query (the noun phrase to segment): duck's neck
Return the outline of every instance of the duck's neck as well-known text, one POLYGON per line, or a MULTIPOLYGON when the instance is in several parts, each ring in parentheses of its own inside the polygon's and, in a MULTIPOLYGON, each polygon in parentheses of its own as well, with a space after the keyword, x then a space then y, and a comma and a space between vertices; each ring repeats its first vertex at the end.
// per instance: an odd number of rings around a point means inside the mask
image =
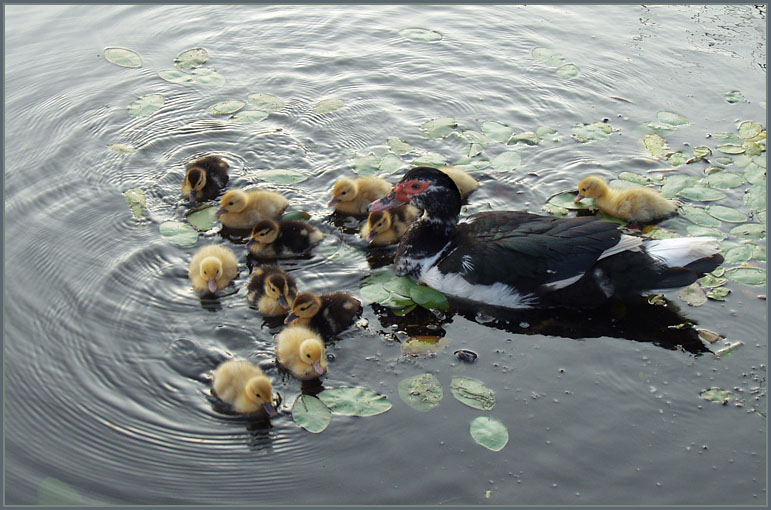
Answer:
POLYGON ((426 215, 412 224, 400 241, 394 261, 395 272, 401 276, 408 276, 418 280, 427 269, 436 262, 451 241, 455 232, 458 217, 455 215, 451 217, 437 218, 426 215))

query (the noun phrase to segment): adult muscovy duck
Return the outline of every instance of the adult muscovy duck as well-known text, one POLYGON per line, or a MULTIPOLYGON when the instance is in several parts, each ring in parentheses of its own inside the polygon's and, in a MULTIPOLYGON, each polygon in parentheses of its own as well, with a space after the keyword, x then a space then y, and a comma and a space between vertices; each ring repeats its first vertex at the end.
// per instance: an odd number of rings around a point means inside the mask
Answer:
POLYGON ((410 227, 399 243, 394 261, 396 274, 408 276, 448 295, 508 308, 563 307, 595 307, 610 298, 638 295, 645 291, 686 286, 716 268, 723 260, 715 239, 706 237, 680 238, 655 240, 621 233, 616 223, 590 216, 563 218, 513 211, 494 211, 474 214, 459 223, 461 200, 458 189, 451 179, 437 169, 417 166, 406 173, 387 196, 372 203, 369 211, 385 210, 408 202, 425 212, 423 216, 410 227))

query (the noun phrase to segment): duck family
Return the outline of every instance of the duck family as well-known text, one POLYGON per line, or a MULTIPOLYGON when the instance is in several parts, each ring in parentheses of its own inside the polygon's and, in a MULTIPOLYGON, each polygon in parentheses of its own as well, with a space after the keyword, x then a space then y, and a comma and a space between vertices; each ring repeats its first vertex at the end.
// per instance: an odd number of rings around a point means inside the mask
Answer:
MULTIPOLYGON (((623 232, 616 223, 593 216, 561 217, 518 211, 487 211, 460 218, 461 206, 479 186, 479 182, 461 168, 419 166, 407 171, 394 186, 381 177, 339 178, 332 188, 332 198, 328 204, 338 213, 365 218, 358 234, 372 246, 396 245, 393 263, 396 274, 408 277, 457 299, 507 308, 565 307, 578 308, 597 306, 612 298, 625 298, 654 290, 685 287, 723 263, 717 241, 710 237, 651 239, 623 232)), ((324 376, 327 371, 325 344, 351 326, 363 312, 362 302, 344 291, 317 294, 302 290, 296 278, 276 261, 304 256, 325 239, 325 235, 308 221, 280 219, 290 203, 281 193, 263 189, 231 189, 223 193, 217 215, 226 227, 249 230, 246 245, 250 257, 273 259, 255 267, 246 286, 246 299, 263 317, 285 316, 283 328, 275 336, 276 363, 297 379, 306 380, 324 376)), ((651 189, 611 190, 601 178, 590 175, 579 182, 577 199, 594 198, 600 210, 629 222, 650 223, 676 215, 677 206, 651 189)), ((230 360, 215 368, 211 392, 237 412, 270 414, 273 401, 271 381, 258 367, 245 360, 230 360)), ((238 275, 238 258, 228 246, 209 244, 197 250, 190 259, 188 273, 194 291, 215 294, 232 284, 238 275)), ((181 191, 193 201, 215 200, 226 185, 228 165, 220 157, 203 157, 188 165, 181 191)))

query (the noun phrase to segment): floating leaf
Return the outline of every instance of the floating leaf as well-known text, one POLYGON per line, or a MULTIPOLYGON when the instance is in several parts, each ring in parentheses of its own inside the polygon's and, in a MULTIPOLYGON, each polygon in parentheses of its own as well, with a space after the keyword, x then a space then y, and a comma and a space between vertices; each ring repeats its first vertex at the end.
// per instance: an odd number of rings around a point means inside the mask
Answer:
POLYGON ((176 66, 181 69, 187 70, 202 66, 208 59, 208 52, 203 48, 193 48, 180 53, 174 60, 176 66))
POLYGON ((744 245, 739 245, 727 250, 724 254, 724 259, 723 264, 728 265, 738 265, 748 261, 753 257, 754 245, 748 244, 742 244, 744 245))
POLYGON ((451 340, 445 337, 431 336, 422 335, 420 336, 414 336, 410 337, 401 344, 401 351, 407 355, 426 355, 433 354, 446 347, 450 344, 451 340))
POLYGON ((220 86, 224 85, 226 80, 223 75, 211 69, 205 68, 197 68, 192 71, 192 78, 198 83, 209 86, 220 86))
POLYGON ((728 154, 741 154, 745 152, 745 147, 739 145, 729 144, 725 144, 717 147, 718 151, 728 154))
POLYGON ((754 239, 761 239, 766 237, 766 229, 765 225, 754 223, 750 223, 737 226, 730 230, 730 234, 739 237, 754 239))
POLYGON ((700 393, 700 397, 705 400, 721 403, 726 403, 734 399, 733 395, 730 391, 722 390, 716 387, 714 387, 709 390, 706 390, 700 393))
POLYGON ((721 231, 715 228, 707 227, 702 226, 693 224, 693 225, 686 225, 686 231, 688 235, 696 237, 703 236, 713 237, 717 239, 721 240, 725 238, 725 234, 721 231))
POLYGON ((761 154, 766 148, 760 144, 750 141, 746 141, 742 146, 744 149, 744 154, 748 156, 756 156, 761 154))
POLYGON ((435 42, 440 41, 443 37, 441 33, 431 30, 420 28, 408 28, 400 31, 399 35, 410 40, 420 42, 435 42))
POLYGON ((481 124, 482 132, 491 139, 498 142, 505 143, 508 141, 513 133, 513 129, 508 126, 495 121, 486 121, 481 124))
POLYGON ((558 67, 564 64, 564 57, 559 52, 549 49, 541 47, 536 47, 531 52, 531 56, 538 61, 550 67, 558 67))
POLYGON ((741 223, 747 221, 747 216, 742 212, 729 207, 718 205, 711 205, 706 208, 706 212, 710 215, 722 221, 733 223, 741 223))
POLYGON ((706 146, 699 146, 693 149, 693 157, 686 162, 688 163, 692 163, 700 161, 712 154, 712 152, 710 148, 706 146))
POLYGON ((736 282, 751 285, 765 285, 766 281, 766 272, 763 268, 743 267, 739 267, 737 268, 727 269, 725 273, 726 278, 736 282))
POLYGON ((680 151, 676 151, 667 155, 666 159, 673 167, 680 166, 686 164, 688 160, 687 156, 680 151))
POLYGON ((729 143, 736 143, 741 144, 744 140, 736 135, 732 133, 713 133, 715 134, 708 135, 718 140, 729 143))
POLYGON ((668 143, 660 136, 656 134, 647 134, 642 137, 643 146, 655 157, 664 157, 669 151, 668 143))
POLYGON ((398 384, 398 392, 401 399, 411 407, 419 411, 425 412, 437 406, 443 397, 443 391, 440 382, 433 374, 427 373, 404 379, 398 384))
POLYGON ((308 179, 308 175, 300 171, 292 170, 277 169, 273 170, 268 170, 260 171, 256 176, 261 180, 278 185, 286 185, 298 183, 308 179))
POLYGON ((108 149, 109 149, 119 154, 128 155, 136 153, 136 148, 129 144, 119 143, 108 145, 108 149))
POLYGON ((594 201, 591 199, 584 199, 577 203, 574 201, 577 195, 575 192, 565 192, 553 196, 549 199, 548 203, 554 206, 572 210, 577 209, 592 209, 594 201))
POLYGON ((304 394, 298 396, 295 400, 292 409, 292 417, 296 424, 312 433, 319 433, 326 429, 331 420, 331 413, 328 407, 319 399, 313 396, 304 394))
POLYGON ((725 94, 725 100, 729 103, 736 103, 740 102, 744 100, 744 96, 741 92, 737 90, 733 90, 725 94))
POLYGON ((198 239, 198 232, 190 225, 177 221, 164 221, 159 227, 161 235, 176 244, 186 247, 194 245, 198 239))
POLYGON ((454 130, 457 125, 457 123, 453 117, 444 117, 430 120, 420 125, 420 129, 423 131, 425 136, 431 139, 443 138, 449 135, 454 130))
POLYGON ((400 156, 406 155, 411 153, 415 150, 410 144, 406 143, 395 137, 387 137, 386 141, 390 148, 394 153, 400 156))
POLYGON ((727 165, 732 164, 734 160, 732 158, 724 156, 720 156, 722 157, 716 157, 715 160, 718 163, 723 165, 727 165))
POLYGON ((461 402, 471 407, 484 410, 489 410, 493 409, 495 402, 494 392, 480 381, 475 379, 462 377, 453 377, 451 384, 451 390, 455 398, 461 402))
POLYGON ((549 203, 543 205, 541 209, 546 212, 555 216, 562 217, 568 214, 569 210, 566 208, 549 203))
POLYGON ((392 405, 385 395, 379 394, 371 390, 361 387, 351 387, 349 388, 338 388, 326 389, 320 392, 317 396, 331 411, 350 416, 370 416, 384 413, 390 409, 392 405))
POLYGON ((705 288, 713 288, 721 286, 725 284, 728 280, 724 278, 720 278, 710 274, 708 274, 703 277, 697 280, 700 285, 705 288))
POLYGON ((139 218, 144 212, 146 208, 146 196, 144 190, 137 188, 132 188, 123 193, 127 203, 131 209, 135 218, 139 218))
POLYGON ((744 139, 750 139, 755 137, 759 135, 762 131, 762 125, 756 122, 750 121, 743 121, 739 126, 739 135, 744 139))
POLYGON ((587 143, 591 141, 603 141, 608 139, 612 129, 610 125, 602 122, 597 122, 590 124, 577 124, 573 126, 572 131, 573 132, 572 137, 580 143, 587 143))
POLYGON ((53 477, 47 477, 42 480, 38 487, 38 504, 42 506, 59 506, 63 505, 78 506, 82 506, 84 502, 82 497, 74 487, 53 477))
POLYGON ((193 81, 193 77, 189 74, 177 69, 166 69, 168 70, 163 70, 158 73, 161 78, 169 82, 174 83, 185 83, 193 81))
POLYGON ((128 109, 130 115, 134 117, 151 115, 161 109, 165 101, 164 95, 159 94, 150 94, 139 98, 130 105, 128 109))
POLYGON ((244 110, 246 111, 241 111, 232 116, 229 120, 237 123, 246 124, 259 122, 263 120, 269 116, 268 112, 256 110, 244 110))
POLYGON ((247 98, 250 103, 255 106, 257 110, 268 112, 275 112, 284 108, 285 104, 283 100, 273 95, 262 93, 254 93, 248 94, 247 98))
POLYGON ((204 208, 203 208, 196 211, 187 216, 187 221, 200 231, 207 231, 212 228, 218 223, 218 219, 215 214, 219 207, 215 206, 209 206, 204 208))
POLYGON ((651 183, 651 178, 647 176, 626 171, 620 173, 618 177, 619 179, 635 183, 641 185, 647 185, 651 183))
POLYGON ((748 164, 752 162, 753 158, 747 155, 743 154, 741 154, 734 158, 732 162, 736 166, 742 168, 747 166, 748 164))
POLYGON ((398 156, 394 154, 386 154, 381 160, 378 167, 380 171, 391 174, 402 168, 403 164, 402 160, 398 156))
POLYGON ((491 161, 491 165, 496 171, 505 172, 516 169, 521 164, 521 157, 519 153, 514 151, 507 151, 497 155, 491 161))
POLYGON ((693 284, 683 288, 678 292, 678 296, 691 306, 700 306, 707 302, 707 298, 704 291, 698 283, 694 282, 693 284))
POLYGON ((292 212, 286 213, 281 216, 281 220, 287 221, 290 220, 300 220, 307 221, 311 219, 311 215, 304 211, 294 211, 292 212))
POLYGON ((379 166, 381 158, 371 152, 366 154, 355 154, 352 158, 347 161, 349 165, 358 175, 363 176, 373 175, 379 172, 379 166))
POLYGON ((446 165, 446 159, 442 155, 435 153, 430 152, 424 154, 413 160, 413 166, 428 166, 436 168, 441 167, 446 165))
POLYGON ((430 309, 446 310, 450 307, 447 298, 439 291, 423 285, 418 285, 412 287, 409 291, 409 297, 419 305, 425 308, 430 309))
POLYGON ((656 114, 659 122, 673 126, 681 127, 680 126, 690 125, 690 121, 684 116, 680 114, 673 112, 665 111, 661 111, 656 114))
POLYGON ((765 185, 767 179, 766 172, 766 168, 758 165, 754 162, 750 162, 746 167, 744 173, 744 178, 749 182, 753 184, 761 184, 765 185))
POLYGON ((642 231, 645 236, 654 239, 662 239, 682 237, 680 235, 670 230, 654 225, 649 225, 644 227, 642 231))
POLYGON ((680 207, 680 214, 687 219, 698 225, 710 227, 716 227, 721 224, 720 220, 707 213, 704 209, 693 206, 686 206, 684 205, 680 207))
POLYGON ((230 114, 234 113, 243 108, 246 104, 246 102, 241 100, 226 100, 214 104, 210 106, 207 110, 209 114, 215 115, 230 114))
POLYGON ((315 106, 313 112, 316 114, 327 114, 336 111, 344 106, 344 101, 339 99, 325 99, 318 102, 315 106))
POLYGON ((690 187, 684 188, 677 193, 678 197, 684 198, 695 201, 714 201, 721 200, 727 196, 722 192, 716 189, 700 186, 696 186, 694 187, 690 187))
POLYGON ((745 183, 745 179, 741 175, 726 171, 719 172, 713 173, 704 178, 703 182, 709 186, 714 188, 727 189, 740 186, 745 183))
POLYGON ((103 54, 106 60, 118 66, 130 68, 138 68, 142 66, 142 59, 140 55, 134 51, 126 48, 116 47, 108 47, 104 49, 103 54))
POLYGON ((532 146, 540 143, 540 138, 533 132, 522 132, 511 136, 507 143, 510 144, 524 143, 524 144, 532 146))
POLYGON ((576 77, 580 74, 579 68, 575 64, 569 63, 557 68, 556 73, 559 78, 566 80, 572 79, 576 77))
POLYGON ((509 437, 508 431, 505 425, 498 419, 484 416, 480 416, 473 420, 470 426, 470 433, 472 437, 477 443, 486 448, 493 451, 499 451, 504 448, 508 441, 509 437))

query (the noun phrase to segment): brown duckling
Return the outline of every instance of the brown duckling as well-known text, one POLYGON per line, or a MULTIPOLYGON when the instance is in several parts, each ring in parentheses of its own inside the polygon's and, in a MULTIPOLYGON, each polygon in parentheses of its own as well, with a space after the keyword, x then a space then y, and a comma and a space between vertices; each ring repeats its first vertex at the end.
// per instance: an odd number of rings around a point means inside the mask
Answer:
POLYGON ((283 329, 276 337, 276 349, 278 363, 284 367, 295 377, 299 379, 313 379, 325 374, 327 370, 327 363, 324 342, 317 333, 303 326, 292 325, 283 329))
POLYGON ((324 234, 310 223, 300 220, 280 220, 264 219, 255 224, 246 245, 252 255, 256 257, 273 258, 299 257, 305 255, 324 238, 324 234))
POLYGON ((357 299, 344 292, 335 292, 319 296, 310 292, 304 292, 296 296, 292 304, 291 312, 285 319, 286 324, 306 326, 320 334, 328 340, 354 323, 355 319, 361 315, 363 308, 361 302, 357 299))
POLYGON ((420 214, 420 210, 410 204, 405 204, 389 210, 378 211, 369 213, 368 221, 361 227, 360 236, 367 241, 370 245, 381 246, 398 243, 401 238, 411 224, 416 221, 420 214))
POLYGON ((258 366, 246 360, 229 360, 220 364, 213 373, 212 392, 219 399, 231 405, 232 409, 238 413, 247 414, 261 412, 273 417, 276 413, 273 401, 273 393, 271 381, 258 366))
POLYGON ((238 273, 238 265, 236 256, 230 248, 224 246, 212 244, 201 247, 192 257, 189 267, 189 277, 194 289, 198 291, 208 291, 213 293, 228 286, 238 273))
POLYGON ((221 200, 221 207, 216 213, 224 226, 236 229, 249 229, 262 219, 271 219, 279 217, 289 205, 288 200, 278 192, 258 189, 250 190, 234 189, 225 193, 221 200))
POLYGON ((574 202, 580 201, 584 197, 595 198, 597 207, 608 215, 625 220, 629 222, 645 224, 671 217, 677 214, 677 205, 663 197, 658 191, 644 186, 620 190, 616 190, 609 188, 603 179, 597 176, 588 176, 580 181, 578 188, 578 194, 574 202))
POLYGON ((186 171, 181 190, 182 195, 186 197, 191 201, 196 201, 200 202, 214 199, 225 186, 229 179, 228 173, 229 165, 221 158, 215 155, 211 155, 196 160, 187 165, 186 171))
POLYGON ((478 181, 463 169, 457 167, 445 166, 438 169, 450 177, 454 182, 460 191, 461 199, 465 199, 480 186, 478 181))
POLYGON ((333 198, 329 201, 328 205, 334 207, 337 212, 352 215, 362 215, 367 213, 367 209, 370 203, 387 195, 391 190, 392 186, 384 179, 374 176, 369 176, 354 179, 348 178, 340 178, 335 184, 332 191, 333 198))
POLYGON ((266 265, 255 268, 247 287, 247 300, 264 315, 269 316, 283 315, 288 312, 297 292, 297 285, 295 279, 278 266, 272 265, 266 265))

